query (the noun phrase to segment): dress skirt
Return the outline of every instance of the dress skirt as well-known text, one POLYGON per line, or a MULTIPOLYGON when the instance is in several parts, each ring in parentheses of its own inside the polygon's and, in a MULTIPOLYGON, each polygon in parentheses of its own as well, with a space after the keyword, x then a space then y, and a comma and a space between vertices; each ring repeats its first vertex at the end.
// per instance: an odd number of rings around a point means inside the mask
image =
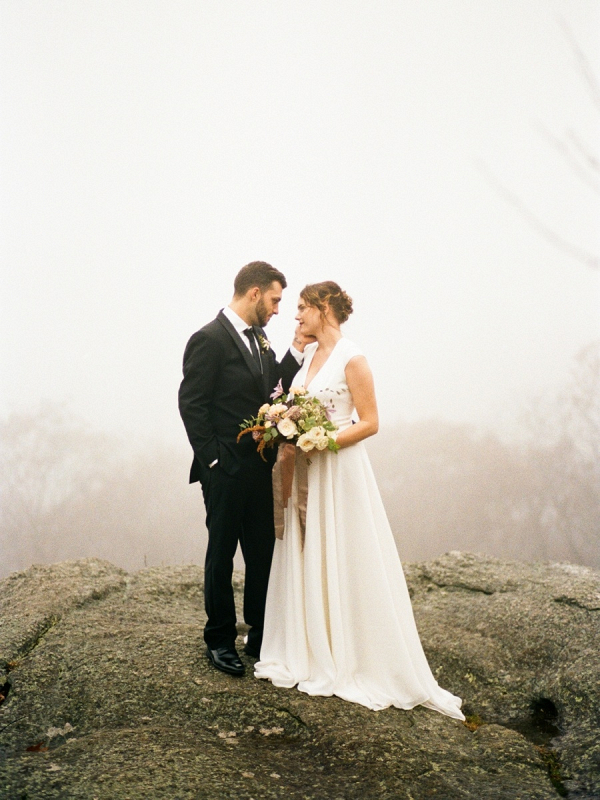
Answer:
POLYGON ((286 511, 284 539, 276 541, 267 598, 265 625, 260 661, 255 664, 255 675, 281 687, 294 688, 311 695, 334 696, 378 710, 391 706, 408 710, 420 704, 461 720, 461 699, 437 685, 422 648, 400 559, 364 444, 360 442, 334 453, 327 451, 309 453, 307 514, 304 543, 297 508, 297 484, 295 479, 286 511))

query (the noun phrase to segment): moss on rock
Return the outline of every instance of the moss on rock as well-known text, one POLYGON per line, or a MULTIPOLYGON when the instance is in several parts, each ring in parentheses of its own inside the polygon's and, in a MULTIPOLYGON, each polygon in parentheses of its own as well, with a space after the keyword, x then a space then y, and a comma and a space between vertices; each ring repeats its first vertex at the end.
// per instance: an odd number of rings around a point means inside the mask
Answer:
MULTIPOLYGON (((0 582, 0 683, 9 687, 0 708, 0 799, 5 800, 84 798, 88 800, 136 800, 140 798, 333 799, 361 798, 543 800, 566 794, 575 798, 600 796, 597 660, 600 628, 600 578, 597 572, 569 565, 530 565, 453 552, 431 563, 406 565, 417 622, 433 670, 442 686, 464 697, 468 726, 423 708, 374 712, 336 698, 310 698, 295 690, 278 689, 252 677, 252 660, 243 656, 248 668, 245 678, 234 678, 213 670, 203 653, 203 570, 192 566, 153 568, 130 575, 96 558, 28 569, 0 582)), ((236 591, 240 602, 243 577, 236 574, 236 591)))

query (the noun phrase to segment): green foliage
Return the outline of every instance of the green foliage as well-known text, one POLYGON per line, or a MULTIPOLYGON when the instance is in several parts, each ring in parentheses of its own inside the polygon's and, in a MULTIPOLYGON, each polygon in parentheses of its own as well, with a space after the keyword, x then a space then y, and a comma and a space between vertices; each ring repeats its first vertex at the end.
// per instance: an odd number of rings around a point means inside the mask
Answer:
POLYGON ((315 429, 321 428, 321 432, 316 432, 318 436, 327 435, 327 449, 332 452, 336 452, 339 448, 332 435, 337 431, 337 427, 328 417, 329 410, 318 398, 299 393, 291 393, 281 394, 275 398, 272 404, 264 404, 255 416, 244 420, 240 425, 241 432, 252 430, 260 433, 257 449, 262 453, 265 446, 272 447, 281 442, 297 443, 300 436, 306 434, 315 429), (293 422, 293 426, 288 436, 281 433, 277 426, 285 420, 289 420, 288 425, 293 422))

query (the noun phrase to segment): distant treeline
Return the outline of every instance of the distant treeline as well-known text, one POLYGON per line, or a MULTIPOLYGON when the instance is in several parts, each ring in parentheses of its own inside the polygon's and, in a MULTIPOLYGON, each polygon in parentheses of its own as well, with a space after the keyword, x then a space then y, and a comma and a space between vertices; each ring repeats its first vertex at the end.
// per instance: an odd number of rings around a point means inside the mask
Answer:
MULTIPOLYGON (((521 422, 520 435, 507 442, 497 434, 439 420, 388 426, 367 444, 402 559, 425 560, 448 550, 467 550, 523 560, 564 560, 600 568, 600 343, 594 343, 581 352, 562 394, 535 406, 521 422)), ((200 487, 187 485, 190 454, 185 442, 173 449, 150 447, 132 453, 118 439, 93 430, 62 406, 47 404, 31 412, 14 413, 0 424, 0 577, 35 564, 89 556, 99 556, 130 570, 158 564, 203 563, 206 540, 200 487)))
POLYGON ((569 561, 600 568, 600 343, 594 343, 580 352, 563 391, 558 396, 533 403, 520 421, 519 435, 508 442, 492 432, 479 432, 468 426, 435 421, 399 425, 381 432, 370 444, 371 457, 401 556, 408 560, 426 559, 451 549, 475 551, 500 557, 527 560, 569 561))

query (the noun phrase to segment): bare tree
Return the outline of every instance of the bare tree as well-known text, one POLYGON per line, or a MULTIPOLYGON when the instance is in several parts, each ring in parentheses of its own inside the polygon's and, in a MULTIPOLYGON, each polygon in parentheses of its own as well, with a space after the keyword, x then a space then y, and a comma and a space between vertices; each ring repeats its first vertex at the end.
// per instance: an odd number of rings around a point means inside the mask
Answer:
POLYGON ((529 415, 527 425, 529 432, 527 455, 536 483, 531 494, 541 499, 540 522, 547 542, 553 542, 553 551, 559 550, 572 560, 596 566, 600 564, 600 342, 593 342, 578 353, 568 385, 546 406, 539 404, 533 414, 529 415))
POLYGON ((523 424, 523 439, 506 443, 493 433, 481 433, 469 426, 440 421, 429 421, 396 426, 368 444, 384 501, 403 559, 425 559, 452 549, 473 550, 497 556, 529 560, 562 560, 600 567, 600 343, 591 344, 578 355, 570 380, 557 396, 535 404, 523 424))
POLYGON ((57 526, 58 510, 84 497, 100 485, 109 469, 111 448, 109 438, 90 431, 84 422, 69 414, 64 406, 46 403, 34 411, 14 413, 0 423, 0 519, 3 553, 18 567, 26 566, 35 561, 47 561, 53 552, 58 531, 57 526))
MULTIPOLYGON (((593 269, 600 269, 600 255, 571 241, 568 237, 557 231, 527 204, 519 194, 504 184, 487 164, 478 161, 478 167, 488 182, 501 197, 518 212, 528 225, 552 245, 572 258, 593 269)), ((600 196, 600 155, 586 142, 581 134, 569 127, 559 134, 553 133, 539 122, 536 127, 543 140, 548 144, 582 184, 596 196, 600 196)), ((573 54, 576 66, 592 106, 596 111, 600 111, 600 83, 588 58, 578 42, 566 20, 559 18, 558 23, 561 28, 573 54)))
POLYGON ((70 413, 66 407, 48 403, 32 411, 12 414, 0 424, 0 547, 3 555, 0 574, 27 567, 34 562, 48 563, 65 559, 92 556, 102 557, 128 569, 136 569, 157 563, 201 562, 206 541, 201 495, 197 487, 187 486, 188 452, 152 446, 131 452, 115 437, 93 431, 87 423, 70 413))

